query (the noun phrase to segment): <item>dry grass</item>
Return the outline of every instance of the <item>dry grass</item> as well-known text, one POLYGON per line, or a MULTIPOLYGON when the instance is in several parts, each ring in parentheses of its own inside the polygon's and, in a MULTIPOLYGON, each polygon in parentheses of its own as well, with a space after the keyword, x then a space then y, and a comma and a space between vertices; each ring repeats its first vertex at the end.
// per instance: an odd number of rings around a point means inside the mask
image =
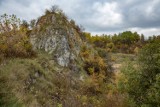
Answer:
POLYGON ((38 54, 37 58, 29 59, 18 59, 20 58, 6 60, 0 67, 0 94, 0 106, 19 107, 51 107, 49 106, 56 107, 76 107, 74 106, 81 107, 125 107, 125 100, 124 95, 119 94, 115 86, 112 82, 104 82, 102 77, 102 75, 97 76, 95 75, 89 76, 83 79, 83 81, 78 79, 78 78, 73 76, 71 71, 69 69, 60 67, 53 61, 51 56, 45 53, 39 52, 42 54, 38 54))

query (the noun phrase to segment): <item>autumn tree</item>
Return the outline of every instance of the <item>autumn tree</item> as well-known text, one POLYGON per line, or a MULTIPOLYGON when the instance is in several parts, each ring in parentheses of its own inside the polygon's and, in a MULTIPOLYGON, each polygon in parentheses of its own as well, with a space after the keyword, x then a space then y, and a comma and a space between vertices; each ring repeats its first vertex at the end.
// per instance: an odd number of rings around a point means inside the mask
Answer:
POLYGON ((29 39, 27 35, 27 31, 26 27, 28 27, 28 23, 25 21, 21 22, 21 20, 14 15, 9 15, 5 14, 1 16, 0 21, 0 32, 1 30, 0 35, 0 53, 7 57, 26 57, 31 56, 32 52, 33 52, 32 50, 32 46, 29 41, 29 39))

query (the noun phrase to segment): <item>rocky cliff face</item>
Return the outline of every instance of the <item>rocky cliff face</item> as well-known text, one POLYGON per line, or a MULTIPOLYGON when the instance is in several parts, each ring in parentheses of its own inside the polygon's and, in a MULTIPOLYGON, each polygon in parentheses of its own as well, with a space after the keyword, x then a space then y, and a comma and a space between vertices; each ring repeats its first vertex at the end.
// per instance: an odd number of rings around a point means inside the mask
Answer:
POLYGON ((67 20, 65 16, 59 13, 52 13, 45 15, 38 19, 36 26, 31 33, 30 38, 31 36, 30 40, 35 50, 39 49, 44 50, 50 54, 52 54, 55 61, 60 65, 66 67, 71 63, 72 63, 78 58, 82 43, 82 41, 80 37, 80 35, 77 31, 74 25, 67 20))

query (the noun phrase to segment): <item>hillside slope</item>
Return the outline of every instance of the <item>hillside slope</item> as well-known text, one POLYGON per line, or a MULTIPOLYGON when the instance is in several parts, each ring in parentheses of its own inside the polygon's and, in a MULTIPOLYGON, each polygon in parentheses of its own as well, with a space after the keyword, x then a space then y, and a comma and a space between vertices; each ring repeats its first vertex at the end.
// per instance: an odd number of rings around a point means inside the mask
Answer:
POLYGON ((38 19, 36 24, 30 31, 26 28, 21 31, 25 30, 27 33, 30 41, 25 42, 27 43, 31 43, 34 51, 37 54, 32 57, 13 57, 15 56, 8 57, 4 57, 0 65, 0 106, 9 107, 73 107, 88 107, 88 106, 92 107, 105 106, 106 98, 108 96, 103 96, 107 93, 106 86, 111 76, 111 72, 108 72, 108 66, 105 59, 101 58, 97 51, 93 48, 91 44, 87 43, 84 39, 85 37, 78 26, 72 21, 69 21, 65 15, 61 12, 49 12, 42 16, 38 19))

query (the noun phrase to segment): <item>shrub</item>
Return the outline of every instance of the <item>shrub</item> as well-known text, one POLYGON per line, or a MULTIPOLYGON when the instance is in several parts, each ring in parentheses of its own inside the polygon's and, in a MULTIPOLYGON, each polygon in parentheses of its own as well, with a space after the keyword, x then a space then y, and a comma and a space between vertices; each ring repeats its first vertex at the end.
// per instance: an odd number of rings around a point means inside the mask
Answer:
POLYGON ((106 50, 101 48, 96 48, 97 51, 99 56, 103 58, 107 58, 108 54, 106 50))
POLYGON ((1 26, 0 29, 1 33, 0 34, 0 50, 1 54, 2 54, 6 57, 30 57, 36 54, 35 53, 34 51, 33 53, 32 46, 29 41, 29 38, 27 34, 28 28, 26 24, 28 22, 24 23, 21 24, 20 18, 19 20, 15 15, 9 15, 9 16, 5 14, 2 17, 1 15, 0 26, 1 26))
POLYGON ((133 102, 138 106, 145 107, 156 107, 160 106, 159 99, 160 101, 160 94, 159 90, 160 90, 159 84, 160 66, 160 44, 159 42, 155 43, 151 43, 146 45, 140 52, 138 56, 139 56, 139 60, 137 64, 141 65, 140 66, 136 65, 131 65, 128 63, 122 71, 123 79, 118 82, 120 82, 120 86, 124 88, 123 89, 121 89, 129 95, 129 100, 133 102))
POLYGON ((85 46, 82 46, 82 48, 80 54, 84 61, 83 69, 84 67, 84 70, 88 73, 86 74, 93 75, 98 75, 96 76, 102 75, 106 78, 111 74, 108 70, 108 66, 104 59, 101 57, 100 56, 101 56, 106 57, 107 57, 104 51, 105 50, 102 50, 99 48, 98 54, 94 51, 90 49, 85 46), (101 55, 99 56, 99 53, 101 55))

